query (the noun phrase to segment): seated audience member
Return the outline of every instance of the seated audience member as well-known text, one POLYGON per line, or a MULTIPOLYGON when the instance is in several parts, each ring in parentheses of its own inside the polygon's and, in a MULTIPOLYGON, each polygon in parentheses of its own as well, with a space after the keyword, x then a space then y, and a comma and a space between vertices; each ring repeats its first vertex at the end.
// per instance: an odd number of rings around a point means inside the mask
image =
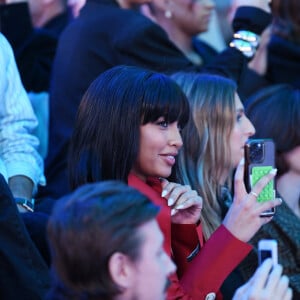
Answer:
POLYGON ((54 272, 57 277, 49 294, 49 299, 123 299, 164 300, 168 284, 168 276, 175 271, 175 265, 163 249, 163 237, 155 218, 159 210, 146 196, 122 182, 114 181, 104 181, 104 182, 85 185, 79 188, 73 193, 58 201, 49 220, 48 233, 52 255, 52 264, 54 272))
POLYGON ((271 239, 276 239, 278 243, 278 256, 279 262, 283 267, 283 271, 289 278, 291 287, 293 288, 294 299, 300 299, 300 189, 300 133, 299 129, 300 123, 300 91, 286 84, 282 84, 269 87, 258 92, 246 101, 245 105, 247 114, 256 128, 255 138, 270 138, 274 140, 276 149, 276 153, 275 158, 278 171, 275 182, 278 194, 283 200, 282 205, 276 209, 276 213, 272 220, 261 228, 251 241, 254 247, 254 251, 250 253, 240 268, 246 280, 253 274, 257 264, 257 244, 259 240, 264 238, 271 239))
MULTIPOLYGON (((57 198, 70 191, 66 182, 67 164, 66 155, 74 125, 75 116, 81 99, 84 93, 93 80, 101 73, 114 66, 123 64, 143 67, 166 73, 170 73, 181 70, 194 69, 198 71, 203 71, 203 67, 192 64, 173 42, 169 40, 165 30, 140 13, 135 9, 137 5, 149 2, 149 0, 87 0, 78 17, 68 27, 61 36, 53 69, 53 77, 50 94, 50 115, 49 152, 45 162, 48 185, 40 190, 39 197, 44 198, 48 197, 57 198)), ((235 78, 241 88, 245 85, 249 86, 249 81, 243 85, 244 72, 248 61, 241 52, 233 48, 228 48, 209 69, 212 72, 220 72, 235 78)), ((236 16, 235 25, 236 30, 243 28, 260 32, 270 20, 270 15, 263 10, 253 7, 245 7, 241 9, 242 14, 236 16), (260 17, 264 20, 263 24, 255 22, 260 17)), ((253 1, 248 1, 251 6, 253 1)))
MULTIPOLYGON (((172 274, 172 284, 169 290, 168 299, 203 299, 208 295, 214 297, 223 281, 231 271, 252 249, 246 242, 265 222, 259 217, 259 213, 271 206, 280 204, 278 199, 262 205, 248 205, 254 202, 253 196, 242 192, 238 194, 237 206, 231 220, 226 221, 205 244, 203 240, 202 229, 199 220, 201 216, 202 200, 189 186, 176 183, 175 165, 177 156, 182 146, 181 131, 189 117, 189 103, 177 84, 165 75, 136 67, 118 66, 103 73, 90 85, 81 102, 71 144, 69 162, 70 180, 74 188, 86 183, 104 180, 121 180, 136 188, 147 195, 154 203, 162 207, 157 219, 165 238, 165 250, 174 260, 178 269, 176 276, 172 274), (244 227, 247 219, 247 227, 240 236, 232 234, 230 227, 244 227)), ((258 194, 262 188, 274 175, 269 174, 256 186, 258 194)), ((240 187, 240 181, 236 185, 240 187)))
POLYGON ((1 31, 6 37, 10 43, 14 51, 18 68, 25 88, 29 92, 41 92, 49 90, 50 76, 52 69, 52 63, 56 52, 57 42, 60 35, 72 18, 67 5, 67 0, 53 0, 49 1, 41 0, 30 0, 26 1, 14 0, 1 0, 6 4, 1 7, 3 12, 1 16, 1 31))
MULTIPOLYGON (((209 242, 221 226, 225 226, 230 233, 244 243, 248 242, 262 225, 271 220, 271 218, 265 219, 260 217, 260 213, 265 210, 256 200, 255 195, 260 193, 263 182, 254 186, 252 191, 248 195, 243 182, 243 169, 244 145, 247 139, 254 134, 255 130, 252 124, 244 113, 244 109, 236 90, 236 84, 231 80, 217 75, 184 73, 177 73, 172 76, 185 93, 189 101, 192 116, 186 126, 182 131, 183 144, 184 146, 178 157, 178 166, 179 182, 189 185, 198 192, 203 199, 203 206, 201 216, 202 229, 205 240, 209 242), (234 192, 231 196, 231 184, 232 172, 237 168, 234 180, 234 192)), ((236 288, 244 282, 239 274, 233 273, 222 288, 223 297, 230 300, 236 288)), ((276 175, 275 169, 270 172, 269 179, 276 175)), ((236 249, 231 250, 231 255, 235 256, 236 249)), ((178 255, 174 249, 174 256, 178 255)))
POLYGON ((0 262, 0 299, 17 299, 28 300, 43 299, 50 286, 50 281, 49 270, 32 241, 26 229, 19 213, 12 194, 3 176, 0 173, 0 262))
POLYGON ((184 2, 178 0, 174 0, 171 2, 166 2, 159 0, 153 0, 147 5, 142 5, 142 11, 148 16, 158 23, 167 33, 170 39, 193 64, 198 65, 205 65, 212 61, 218 53, 216 50, 206 43, 200 40, 196 36, 199 34, 207 31, 210 19, 212 15, 215 5, 213 1, 196 1, 192 3, 188 1, 184 2), (149 10, 145 10, 148 5, 149 10))
POLYGON ((1 134, 0 145, 0 171, 6 179, 20 209, 24 211, 24 207, 31 209, 32 199, 39 183, 45 185, 45 179, 43 173, 43 161, 37 150, 39 143, 38 139, 32 134, 37 125, 37 121, 25 90, 22 85, 11 47, 3 35, 0 33, 0 91, 2 104, 0 107, 0 130, 1 134))
POLYGON ((31 213, 35 208, 35 202, 34 198, 38 185, 44 185, 46 182, 43 172, 43 160, 38 151, 39 140, 33 133, 37 126, 37 120, 32 108, 26 92, 21 82, 11 47, 3 35, 0 33, 0 91, 2 104, 0 108, 0 172, 6 179, 17 204, 19 211, 22 212, 22 217, 32 238, 41 252, 44 258, 48 261, 49 257, 48 247, 45 238, 47 215, 43 213, 31 213))
MULTIPOLYGON (((124 300, 130 299, 145 300, 163 300, 168 286, 168 276, 176 270, 173 263, 163 250, 163 237, 155 219, 158 212, 158 207, 153 205, 146 196, 123 183, 116 181, 103 181, 105 182, 83 185, 71 194, 59 200, 56 204, 48 224, 48 234, 52 251, 54 280, 47 299, 76 299, 97 300, 104 299, 111 300, 115 299, 124 300)), ((280 266, 276 266, 270 274, 271 264, 270 259, 260 267, 249 282, 237 290, 233 300, 251 299, 256 300, 264 299, 264 293, 268 292, 269 296, 274 300, 290 300, 287 277, 281 276, 280 266)))
MULTIPOLYGON (((266 41, 260 42, 266 45, 264 47, 260 47, 259 55, 256 55, 256 63, 251 64, 254 69, 266 79, 265 86, 276 84, 285 83, 290 84, 296 88, 300 88, 300 76, 298 71, 300 67, 300 21, 299 17, 300 3, 298 0, 273 0, 268 2, 270 4, 273 20, 266 36, 266 41)), ((244 0, 232 0, 232 11, 236 11, 236 2, 242 1, 244 0)))
MULTIPOLYGON (((144 14, 159 24, 166 32, 170 39, 193 64, 198 65, 207 65, 213 62, 217 58, 218 52, 211 46, 207 43, 198 39, 197 36, 202 33, 208 31, 209 22, 215 9, 215 1, 211 0, 207 1, 185 1, 175 0, 171 1, 153 0, 148 4, 141 7, 144 14)), ((252 1, 249 5, 258 7, 267 11, 270 11, 266 1, 252 1)), ((242 0, 238 0, 236 4, 238 9, 239 3, 247 6, 247 1, 242 0)), ((250 29, 255 33, 262 33, 260 32, 256 32, 257 28, 254 26, 250 29)), ((233 24, 235 28, 237 22, 240 22, 237 15, 237 20, 233 24)), ((255 22, 259 24, 259 20, 255 22)), ((250 18, 250 12, 248 12, 249 16, 250 18)))

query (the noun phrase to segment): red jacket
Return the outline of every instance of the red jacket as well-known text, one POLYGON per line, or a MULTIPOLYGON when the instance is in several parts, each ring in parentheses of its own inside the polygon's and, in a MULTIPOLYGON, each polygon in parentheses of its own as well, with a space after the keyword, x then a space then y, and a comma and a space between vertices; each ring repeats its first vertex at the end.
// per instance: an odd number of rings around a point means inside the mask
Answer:
MULTIPOLYGON (((161 207, 157 220, 164 235, 164 247, 169 256, 172 257, 177 267, 177 274, 171 275, 172 284, 169 289, 167 299, 170 300, 198 300, 205 299, 208 293, 213 293, 217 294, 221 285, 225 279, 230 273, 245 257, 252 249, 250 245, 241 241, 236 238, 222 225, 213 233, 209 240, 204 243, 201 226, 186 224, 171 224, 171 218, 170 207, 167 206, 167 200, 161 197, 162 186, 158 178, 149 178, 146 183, 131 173, 128 178, 128 184, 143 193, 155 204, 161 207), (191 260, 187 261, 187 257, 198 247, 200 246, 200 251, 193 256, 191 260)), ((217 299, 222 299, 220 292, 217 299)))

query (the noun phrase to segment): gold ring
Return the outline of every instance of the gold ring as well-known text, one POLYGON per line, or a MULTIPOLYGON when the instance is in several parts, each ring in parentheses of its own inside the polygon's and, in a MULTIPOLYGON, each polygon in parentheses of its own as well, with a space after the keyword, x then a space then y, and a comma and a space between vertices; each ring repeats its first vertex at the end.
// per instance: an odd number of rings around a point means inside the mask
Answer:
POLYGON ((249 193, 251 194, 255 197, 256 197, 257 199, 258 195, 256 192, 252 191, 249 193))

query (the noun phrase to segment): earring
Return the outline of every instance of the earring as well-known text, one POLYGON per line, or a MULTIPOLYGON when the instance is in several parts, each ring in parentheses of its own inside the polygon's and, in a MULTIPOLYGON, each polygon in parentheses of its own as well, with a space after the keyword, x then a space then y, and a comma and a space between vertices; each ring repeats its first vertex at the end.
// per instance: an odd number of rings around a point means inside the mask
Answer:
POLYGON ((164 15, 166 15, 164 16, 168 19, 171 19, 172 17, 172 12, 170 10, 166 10, 164 15))

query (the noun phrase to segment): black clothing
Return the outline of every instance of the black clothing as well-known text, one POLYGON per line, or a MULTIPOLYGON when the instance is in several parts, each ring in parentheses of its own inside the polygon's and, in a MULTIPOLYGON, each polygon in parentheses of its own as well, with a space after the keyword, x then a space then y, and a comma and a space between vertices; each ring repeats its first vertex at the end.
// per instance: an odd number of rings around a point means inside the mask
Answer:
POLYGON ((41 92, 49 90, 49 84, 51 76, 52 66, 56 50, 58 39, 62 31, 71 20, 69 12, 67 11, 53 18, 41 28, 33 28, 30 17, 28 5, 27 3, 16 3, 5 5, 6 7, 5 17, 1 17, 1 30, 11 44, 15 55, 16 61, 21 77, 23 84, 27 92, 41 92), (16 28, 22 28, 22 31, 16 30, 16 28))
POLYGON ((268 67, 266 77, 272 84, 281 83, 287 83, 299 89, 300 89, 300 44, 294 43, 276 35, 272 35, 268 48, 268 67))
POLYGON ((0 262, 0 299, 11 299, 34 300, 39 300, 43 298, 50 286, 50 277, 48 272, 48 268, 34 245, 25 227, 20 214, 17 209, 14 199, 6 182, 0 173, 0 262))

